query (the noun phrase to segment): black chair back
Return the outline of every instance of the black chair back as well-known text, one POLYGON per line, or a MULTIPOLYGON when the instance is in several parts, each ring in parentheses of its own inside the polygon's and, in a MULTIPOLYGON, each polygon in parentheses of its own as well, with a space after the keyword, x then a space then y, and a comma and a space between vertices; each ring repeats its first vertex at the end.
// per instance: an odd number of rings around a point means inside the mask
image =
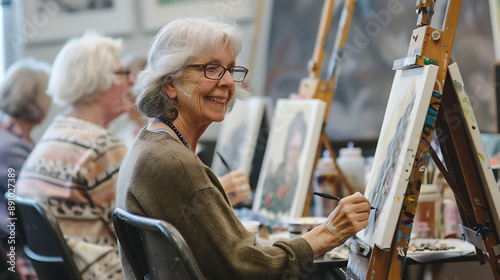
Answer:
POLYGON ((15 200, 16 213, 17 219, 16 224, 19 226, 15 227, 19 234, 25 255, 31 260, 33 265, 40 280, 68 279, 77 280, 82 280, 81 275, 72 257, 72 253, 65 240, 56 219, 46 206, 33 199, 23 198, 18 196, 15 200))
POLYGON ((194 280, 203 279, 202 274, 187 244, 175 227, 165 221, 140 216, 132 214, 121 208, 116 208, 113 213, 113 224, 121 247, 137 279, 147 279, 151 280, 164 279, 192 279, 194 280))

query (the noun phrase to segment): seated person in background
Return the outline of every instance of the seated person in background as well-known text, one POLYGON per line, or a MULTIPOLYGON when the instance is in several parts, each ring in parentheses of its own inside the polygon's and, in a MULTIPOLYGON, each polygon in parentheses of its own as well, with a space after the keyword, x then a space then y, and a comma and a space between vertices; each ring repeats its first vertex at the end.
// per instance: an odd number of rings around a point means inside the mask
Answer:
MULTIPOLYGON (((229 200, 220 182, 213 172, 194 155, 199 139, 211 123, 222 121, 235 98, 242 98, 247 94, 240 85, 249 70, 236 64, 236 57, 241 51, 242 37, 236 26, 213 19, 192 19, 173 20, 161 29, 151 43, 146 69, 139 74, 134 87, 139 111, 151 119, 148 127, 141 130, 134 144, 127 154, 120 169, 118 181, 117 206, 135 214, 167 221, 177 228, 190 247, 204 276, 209 279, 278 279, 302 277, 311 271, 313 259, 342 244, 349 237, 366 227, 370 209, 369 201, 359 193, 342 199, 325 223, 298 238, 287 241, 277 241, 273 246, 265 247, 257 243, 255 235, 247 231, 233 211, 229 200)), ((122 257, 125 278, 132 279, 133 274, 126 259, 122 257)))
MULTIPOLYGON (((147 125, 147 119, 137 110, 137 106, 135 106, 136 96, 131 93, 131 101, 133 105, 126 113, 121 116, 110 126, 109 131, 125 143, 128 148, 131 147, 140 129, 147 125)), ((147 60, 145 56, 139 53, 130 53, 122 58, 122 62, 125 68, 130 70, 131 75, 135 78, 140 71, 143 70, 146 65, 147 60)))
POLYGON ((54 214, 68 243, 74 254, 75 261, 82 274, 83 279, 123 279, 118 252, 116 237, 112 228, 111 215, 115 207, 116 181, 119 168, 126 151, 125 145, 118 139, 108 133, 105 129, 111 121, 130 108, 131 89, 134 79, 123 66, 118 56, 121 46, 121 41, 99 35, 95 33, 86 33, 82 37, 69 40, 56 57, 48 87, 48 93, 59 103, 68 107, 67 111, 56 117, 49 126, 23 166, 18 183, 18 195, 36 198, 46 204, 54 214))
MULTIPOLYGON (((1 192, 0 201, 0 238, 4 247, 9 248, 6 237, 8 237, 7 218, 12 218, 7 211, 7 202, 4 195, 8 190, 10 184, 11 197, 15 197, 16 193, 15 185, 22 166, 32 149, 34 144, 30 134, 33 127, 41 123, 46 116, 51 104, 51 98, 45 93, 50 73, 50 65, 46 63, 31 58, 21 60, 13 64, 7 71, 0 87, 0 109, 2 113, 2 119, 0 123, 0 188, 1 192)), ((29 275, 33 276, 34 272, 29 270, 29 266, 21 266, 18 261, 18 270, 23 278, 29 275)))

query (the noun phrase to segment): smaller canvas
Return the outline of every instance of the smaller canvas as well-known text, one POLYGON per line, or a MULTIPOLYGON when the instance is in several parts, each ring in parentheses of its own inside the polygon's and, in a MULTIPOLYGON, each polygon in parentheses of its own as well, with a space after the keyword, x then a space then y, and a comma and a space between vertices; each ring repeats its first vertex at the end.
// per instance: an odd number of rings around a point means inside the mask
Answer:
POLYGON ((275 108, 268 140, 252 209, 256 213, 271 221, 286 222, 289 218, 301 217, 310 183, 315 157, 318 147, 320 135, 326 108, 326 102, 317 99, 303 100, 279 99, 275 108))
MULTIPOLYGON (((468 133, 468 137, 472 143, 476 153, 476 163, 479 168, 479 173, 482 184, 483 192, 487 201, 486 206, 487 204, 493 219, 492 223, 498 238, 500 238, 500 194, 488 157, 471 104, 465 88, 464 83, 456 63, 455 63, 447 67, 460 103, 461 107, 466 123, 468 133)), ((482 201, 475 201, 476 205, 483 205, 482 201)))
POLYGON ((256 149, 260 148, 265 149, 262 147, 257 147, 257 143, 260 129, 264 113, 265 105, 265 98, 256 96, 243 100, 237 100, 232 110, 227 115, 223 122, 218 136, 211 166, 212 171, 219 177, 227 174, 230 170, 240 170, 249 178, 252 166, 252 160, 256 149), (229 166, 229 169, 223 163, 220 157, 217 153, 221 155, 229 166))
POLYGON ((371 175, 368 182, 365 195, 369 200, 372 207, 376 208, 370 212, 368 227, 358 233, 358 237, 372 246, 376 244, 382 248, 390 248, 392 242, 404 197, 408 184, 409 177, 415 160, 415 156, 423 129, 437 75, 438 67, 432 65, 419 68, 397 71, 393 83, 376 149, 371 175))

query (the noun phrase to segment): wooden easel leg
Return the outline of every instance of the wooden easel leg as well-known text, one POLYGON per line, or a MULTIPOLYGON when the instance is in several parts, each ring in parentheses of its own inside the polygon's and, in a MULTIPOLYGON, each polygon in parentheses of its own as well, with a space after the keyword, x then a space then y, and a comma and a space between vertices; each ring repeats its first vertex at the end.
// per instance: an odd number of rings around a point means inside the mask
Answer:
POLYGON ((366 279, 375 280, 385 280, 389 279, 389 273, 391 261, 391 251, 386 251, 378 247, 379 246, 374 246, 372 253, 368 270, 368 274, 366 275, 366 279))
POLYGON ((306 198, 306 202, 305 202, 303 211, 302 216, 305 217, 309 215, 309 210, 311 206, 312 198, 312 194, 314 186, 314 180, 316 179, 314 175, 315 173, 316 166, 322 151, 321 141, 321 137, 319 143, 317 150, 316 155, 314 162, 313 169, 310 182, 309 187, 306 198))

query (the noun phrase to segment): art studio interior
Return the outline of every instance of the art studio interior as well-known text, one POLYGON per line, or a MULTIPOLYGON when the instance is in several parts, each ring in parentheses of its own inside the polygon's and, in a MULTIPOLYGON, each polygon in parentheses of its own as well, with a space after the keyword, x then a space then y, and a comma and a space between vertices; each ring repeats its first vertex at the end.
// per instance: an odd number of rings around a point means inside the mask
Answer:
POLYGON ((500 0, 60 0, 1 0, 0 26, 0 279, 12 280, 81 279, 393 279, 418 280, 447 279, 500 279, 500 0))

